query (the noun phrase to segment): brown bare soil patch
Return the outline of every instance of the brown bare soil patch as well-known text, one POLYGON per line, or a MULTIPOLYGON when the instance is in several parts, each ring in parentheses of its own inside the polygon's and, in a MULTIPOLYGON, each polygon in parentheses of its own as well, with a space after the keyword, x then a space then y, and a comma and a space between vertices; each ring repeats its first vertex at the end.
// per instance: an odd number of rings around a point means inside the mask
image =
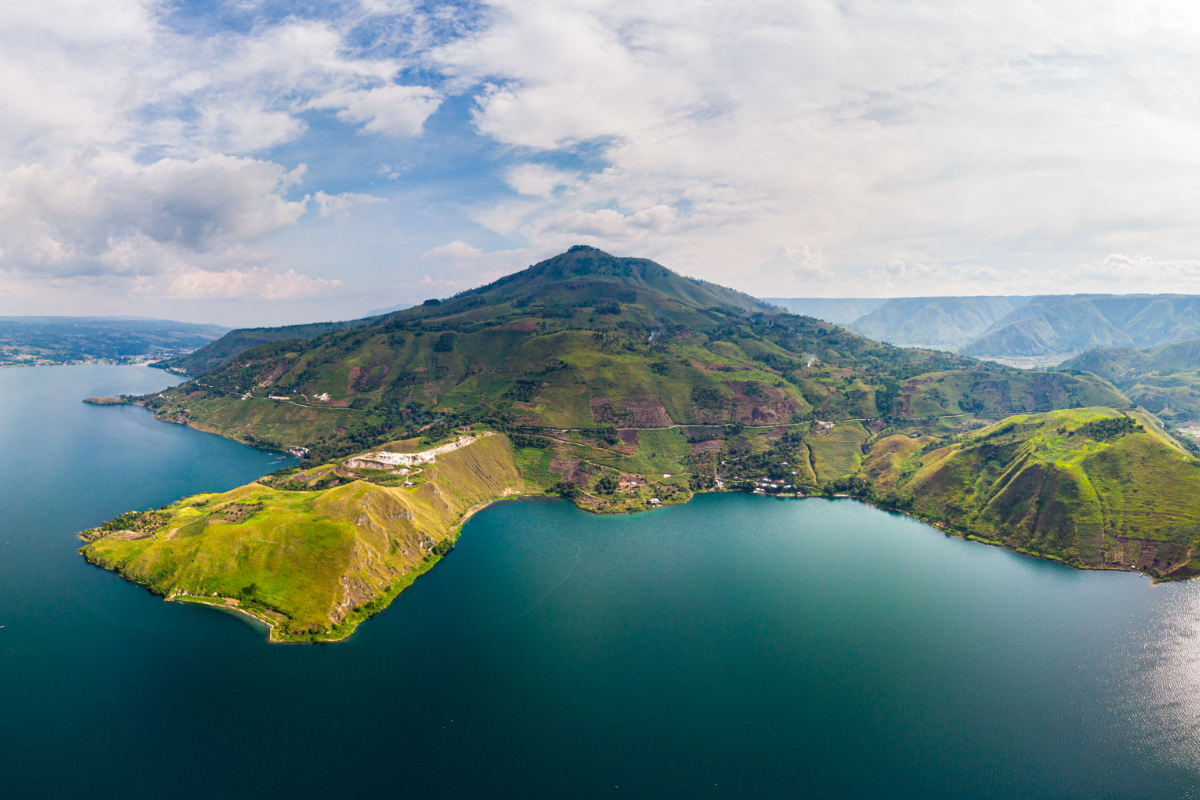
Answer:
POLYGON ((623 490, 629 488, 632 484, 636 482, 638 486, 644 486, 647 482, 645 476, 639 474, 621 473, 619 477, 619 488, 623 490))
POLYGON ((708 441, 694 442, 689 445, 692 454, 715 453, 720 451, 722 446, 721 440, 710 440, 708 441))
POLYGON ((538 328, 536 322, 532 320, 527 320, 508 326, 506 329, 510 330, 528 332, 534 331, 538 328))
POLYGON ((563 481, 582 488, 587 486, 588 480, 588 474, 583 471, 581 462, 577 459, 569 459, 555 458, 551 462, 548 472, 563 475, 563 481))
POLYGON ((548 471, 553 473, 562 474, 567 474, 573 471, 579 462, 577 459, 560 459, 556 458, 551 461, 548 471))
POLYGON ((540 426, 540 418, 533 416, 520 416, 516 418, 517 424, 523 426, 540 426))
POLYGON ((128 530, 123 530, 110 535, 113 538, 130 541, 150 538, 152 534, 148 532, 140 532, 128 530))
POLYGON ((590 403, 594 421, 600 424, 612 424, 619 427, 634 428, 667 428, 674 424, 660 401, 656 399, 645 401, 626 401, 619 405, 614 405, 606 397, 592 397, 590 403))
POLYGON ((732 416, 735 420, 755 424, 764 424, 781 423, 789 421, 793 412, 799 411, 799 406, 795 401, 788 399, 783 391, 775 387, 759 384, 757 393, 753 396, 746 394, 747 381, 733 381, 726 384, 735 392, 735 403, 732 416))
POLYGON ((631 449, 636 450, 639 446, 639 442, 636 429, 618 429, 617 434, 623 444, 631 449))

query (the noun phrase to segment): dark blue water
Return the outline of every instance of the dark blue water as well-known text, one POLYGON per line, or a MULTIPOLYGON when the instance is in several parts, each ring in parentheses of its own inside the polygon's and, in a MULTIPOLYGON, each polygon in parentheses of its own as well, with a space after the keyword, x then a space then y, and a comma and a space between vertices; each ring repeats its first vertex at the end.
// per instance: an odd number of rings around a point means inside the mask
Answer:
POLYGON ((494 506, 468 523, 457 550, 345 644, 274 647, 243 621, 211 610, 167 603, 79 558, 74 532, 129 508, 161 504, 188 492, 231 487, 275 467, 276 457, 158 421, 140 409, 82 407, 80 396, 158 389, 168 376, 141 368, 80 367, 0 370, 0 626, 0 786, 12 797, 363 797, 928 798, 1195 797, 1200 773, 1200 583, 1153 588, 1143 576, 1077 571, 950 538, 914 521, 851 502, 705 495, 687 506, 631 517, 592 517, 562 502, 512 502, 494 506))

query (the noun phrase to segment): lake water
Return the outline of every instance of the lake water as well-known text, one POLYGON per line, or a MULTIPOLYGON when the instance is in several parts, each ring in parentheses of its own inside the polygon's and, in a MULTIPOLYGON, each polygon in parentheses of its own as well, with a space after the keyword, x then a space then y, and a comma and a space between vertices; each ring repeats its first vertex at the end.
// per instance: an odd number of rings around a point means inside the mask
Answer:
POLYGON ((83 406, 82 396, 162 389, 170 376, 146 368, 83 366, 0 370, 0 780, 5 797, 795 798, 1180 798, 1200 795, 1200 583, 1154 587, 1140 575, 1081 572, 951 538, 916 522, 852 502, 707 495, 686 506, 630 517, 593 517, 557 501, 507 502, 470 520, 456 550, 345 644, 279 647, 237 617, 163 600, 81 560, 75 532, 127 509, 163 504, 187 493, 236 486, 279 466, 279 457, 155 420, 141 408, 83 406))

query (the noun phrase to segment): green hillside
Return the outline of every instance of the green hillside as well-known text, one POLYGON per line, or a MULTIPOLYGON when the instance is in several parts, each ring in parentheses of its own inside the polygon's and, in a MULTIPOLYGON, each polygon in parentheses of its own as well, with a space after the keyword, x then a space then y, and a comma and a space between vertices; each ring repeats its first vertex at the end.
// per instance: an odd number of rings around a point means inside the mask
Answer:
POLYGON ((317 457, 341 454, 412 434, 430 423, 461 424, 484 420, 514 429, 641 429, 703 424, 786 424, 818 419, 992 415, 1086 405, 1125 405, 1128 401, 1108 383, 1089 375, 1018 371, 949 354, 885 346, 815 319, 795 316, 735 292, 684 278, 647 260, 616 258, 593 248, 579 248, 445 301, 433 301, 350 330, 324 333, 306 341, 289 340, 256 346, 193 381, 140 400, 160 417, 262 446, 307 447, 317 457))
POLYGON ((236 329, 188 354, 158 361, 154 366, 184 375, 201 375, 222 365, 243 352, 261 344, 289 340, 307 340, 325 333, 350 329, 371 323, 369 319, 350 321, 306 324, 280 327, 236 329))
POLYGON ((301 465, 225 495, 199 495, 160 510, 127 515, 87 534, 86 557, 168 596, 236 608, 272 624, 274 638, 338 639, 379 609, 448 548, 447 539, 469 509, 511 492, 554 494, 600 514, 639 511, 688 501, 695 492, 724 488, 772 494, 852 493, 1002 544, 1087 566, 1134 566, 1155 575, 1183 576, 1192 550, 1179 525, 1143 516, 1157 503, 1175 516, 1178 503, 1158 494, 1190 491, 1193 461, 1145 415, 1131 421, 1118 410, 1130 402, 1112 383, 1089 372, 1021 371, 949 353, 887 346, 811 317, 796 316, 738 293, 684 278, 646 260, 617 258, 590 247, 577 249, 475 290, 343 330, 255 345, 213 371, 157 395, 133 399, 163 418, 265 447, 305 448, 301 465), (1077 516, 1091 526, 1077 542, 1068 521, 1077 516), (419 450, 435 459, 397 467, 419 450))
POLYGON ((1192 339, 1155 348, 1122 348, 1089 350, 1063 363, 1057 369, 1072 372, 1084 371, 1096 374, 1117 385, 1131 400, 1164 420, 1176 423, 1200 421, 1200 339, 1192 339))
POLYGON ((895 498, 918 515, 952 530, 1036 555, 1058 559, 1080 567, 1134 568, 1160 578, 1184 578, 1200 573, 1200 510, 1193 501, 1200 489, 1200 461, 1188 455, 1145 414, 1092 408, 1012 417, 939 449, 926 448, 902 460, 883 464, 875 478, 893 481, 895 498))
MULTIPOLYGON (((172 599, 213 604, 247 613, 272 626, 272 640, 342 639, 350 634, 360 621, 384 608, 398 593, 451 549, 459 525, 472 508, 523 489, 508 442, 503 436, 484 436, 412 470, 352 468, 342 462, 265 480, 222 494, 198 494, 157 511, 132 513, 82 535, 89 542, 81 551, 87 559, 172 599)), ((416 442, 396 442, 383 450, 412 453, 416 442)))

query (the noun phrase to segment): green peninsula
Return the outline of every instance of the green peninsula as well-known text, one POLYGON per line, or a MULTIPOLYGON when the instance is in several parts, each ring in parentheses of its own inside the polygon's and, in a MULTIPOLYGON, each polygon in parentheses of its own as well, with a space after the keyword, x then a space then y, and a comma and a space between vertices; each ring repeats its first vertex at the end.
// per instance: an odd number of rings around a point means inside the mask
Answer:
MULTIPOLYGON (((519 493, 523 485, 505 436, 463 436, 417 468, 363 469, 369 480, 332 465, 244 486, 226 493, 195 495, 159 510, 131 514, 82 535, 91 541, 80 551, 88 559, 173 600, 207 603, 243 612, 271 626, 272 641, 336 640, 347 637, 360 621, 383 609, 393 598, 452 548, 458 529, 470 513, 493 500, 519 493)), ((416 442, 396 442, 378 452, 412 454, 416 442)))

